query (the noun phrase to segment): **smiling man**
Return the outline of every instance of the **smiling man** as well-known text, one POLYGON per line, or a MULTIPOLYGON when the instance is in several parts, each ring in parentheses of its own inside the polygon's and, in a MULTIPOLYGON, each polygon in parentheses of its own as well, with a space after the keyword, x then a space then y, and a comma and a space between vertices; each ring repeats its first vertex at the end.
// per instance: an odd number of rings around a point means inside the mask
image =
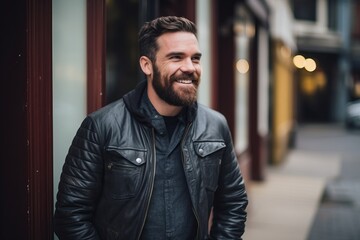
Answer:
POLYGON ((200 82, 201 70, 200 60, 201 56, 194 23, 184 18, 172 16, 158 18, 146 24, 140 29, 139 38, 140 55, 139 64, 147 79, 121 99, 89 115, 83 122, 75 136, 66 158, 58 189, 55 216, 55 233, 62 239, 136 239, 149 240, 176 239, 180 240, 195 239, 241 239, 245 229, 247 198, 244 182, 236 158, 229 129, 223 115, 197 103, 197 90, 200 82), (212 211, 212 220, 209 227, 209 218, 212 211))

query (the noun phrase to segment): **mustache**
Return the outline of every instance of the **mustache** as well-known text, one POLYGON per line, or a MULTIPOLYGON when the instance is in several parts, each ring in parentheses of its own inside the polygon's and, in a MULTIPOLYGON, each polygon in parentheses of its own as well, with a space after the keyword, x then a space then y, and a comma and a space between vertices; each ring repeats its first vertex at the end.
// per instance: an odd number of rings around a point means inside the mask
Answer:
POLYGON ((184 80, 192 80, 194 82, 199 82, 199 77, 192 73, 190 74, 183 74, 175 76, 173 76, 169 79, 171 79, 171 81, 184 80))

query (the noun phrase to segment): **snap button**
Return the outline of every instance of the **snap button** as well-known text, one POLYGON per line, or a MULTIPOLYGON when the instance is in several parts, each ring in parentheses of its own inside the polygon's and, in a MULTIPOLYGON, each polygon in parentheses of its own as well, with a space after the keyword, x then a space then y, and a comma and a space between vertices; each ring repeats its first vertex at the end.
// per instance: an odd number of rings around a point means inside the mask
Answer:
POLYGON ((200 155, 201 154, 205 151, 201 148, 199 150, 200 155))
POLYGON ((138 163, 141 163, 142 161, 142 159, 140 158, 136 158, 136 160, 134 160, 138 163))

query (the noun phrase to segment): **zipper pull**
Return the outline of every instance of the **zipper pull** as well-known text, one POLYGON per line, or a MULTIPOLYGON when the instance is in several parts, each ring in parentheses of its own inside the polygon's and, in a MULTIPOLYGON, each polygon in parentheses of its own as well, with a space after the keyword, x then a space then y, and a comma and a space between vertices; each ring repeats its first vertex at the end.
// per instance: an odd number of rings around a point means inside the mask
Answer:
POLYGON ((110 162, 107 166, 108 169, 111 170, 113 166, 113 163, 110 162))

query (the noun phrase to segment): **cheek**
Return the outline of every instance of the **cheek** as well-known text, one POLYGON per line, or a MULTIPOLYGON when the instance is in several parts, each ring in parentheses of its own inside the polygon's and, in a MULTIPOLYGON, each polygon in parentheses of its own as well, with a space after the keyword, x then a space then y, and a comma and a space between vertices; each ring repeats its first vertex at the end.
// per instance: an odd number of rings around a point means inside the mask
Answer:
POLYGON ((158 69, 161 75, 166 78, 170 76, 175 74, 178 71, 179 67, 174 64, 167 64, 165 65, 159 66, 159 68, 158 69))
POLYGON ((202 69, 200 65, 196 67, 196 72, 200 78, 202 71, 202 69))

